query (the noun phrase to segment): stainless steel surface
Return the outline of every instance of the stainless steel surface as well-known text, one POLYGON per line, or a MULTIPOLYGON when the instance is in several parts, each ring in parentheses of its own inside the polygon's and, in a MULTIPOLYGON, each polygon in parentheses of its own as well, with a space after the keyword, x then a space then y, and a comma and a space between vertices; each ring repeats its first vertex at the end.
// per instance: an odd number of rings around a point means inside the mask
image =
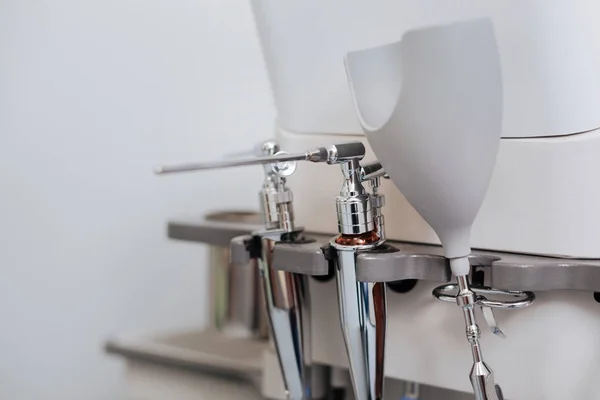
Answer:
POLYGON ((385 222, 383 214, 382 209, 385 204, 385 196, 380 194, 379 193, 380 177, 374 177, 369 179, 371 187, 371 201, 373 212, 373 218, 375 226, 376 231, 381 240, 386 240, 385 229, 385 222))

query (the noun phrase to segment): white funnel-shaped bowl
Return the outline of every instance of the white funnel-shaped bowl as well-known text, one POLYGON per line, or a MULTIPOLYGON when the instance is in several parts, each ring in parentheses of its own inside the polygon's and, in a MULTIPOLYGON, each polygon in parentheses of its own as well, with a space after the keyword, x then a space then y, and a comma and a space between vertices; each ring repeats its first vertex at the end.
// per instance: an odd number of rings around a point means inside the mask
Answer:
POLYGON ((495 162, 501 131, 502 109, 502 89, 500 63, 492 22, 487 18, 410 31, 399 42, 346 54, 346 69, 359 120, 376 155, 400 191, 439 236, 448 258, 466 257, 470 252, 469 238, 471 227, 484 198, 495 162))

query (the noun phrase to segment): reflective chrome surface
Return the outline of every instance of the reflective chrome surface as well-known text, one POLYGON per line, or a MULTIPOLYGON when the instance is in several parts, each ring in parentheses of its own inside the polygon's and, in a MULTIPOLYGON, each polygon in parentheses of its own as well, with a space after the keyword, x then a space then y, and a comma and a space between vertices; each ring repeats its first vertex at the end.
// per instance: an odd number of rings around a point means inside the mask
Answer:
POLYGON ((383 214, 382 209, 385 204, 385 196, 380 194, 379 195, 380 177, 373 177, 369 179, 369 181, 372 189, 371 198, 373 217, 376 232, 382 241, 386 239, 385 231, 385 222, 383 214))
POLYGON ((359 160, 355 159, 341 164, 341 168, 344 179, 340 194, 336 199, 336 206, 338 225, 338 230, 341 234, 356 235, 372 231, 376 228, 373 217, 373 207, 371 203, 371 196, 367 193, 362 185, 359 174, 359 160))
MULTIPOLYGON (((255 236, 261 237, 261 256, 258 260, 263 291, 271 328, 271 334, 277 353, 287 394, 289 400, 311 400, 312 385, 310 339, 310 301, 308 291, 307 276, 276 270, 273 267, 272 251, 275 244, 281 240, 282 235, 294 232, 293 195, 285 186, 286 180, 296 169, 295 163, 281 162, 276 164, 268 164, 264 165, 265 179, 259 196, 265 224, 266 231, 256 232, 255 236)), ((262 152, 265 157, 282 155, 277 143, 269 141, 263 144, 262 152)))
MULTIPOLYGON (((535 300, 535 293, 527 291, 517 291, 496 289, 487 287, 474 287, 470 286, 470 290, 474 292, 477 298, 477 304, 483 307, 505 309, 518 309, 530 306, 535 300), (509 298, 504 300, 491 300, 486 298, 485 295, 491 295, 509 298)), ((450 303, 455 303, 457 292, 460 287, 456 284, 447 284, 434 288, 433 293, 434 297, 439 300, 450 303)))
POLYGON ((289 400, 306 400, 311 399, 311 376, 310 363, 311 359, 310 344, 310 302, 308 296, 308 287, 307 276, 281 271, 277 271, 272 268, 272 249, 276 242, 269 238, 262 238, 262 257, 259 261, 263 287, 272 329, 271 333, 277 352, 289 400))
POLYGON ((368 181, 377 178, 383 178, 390 179, 380 162, 376 161, 371 163, 363 163, 359 170, 359 175, 362 182, 368 181))
POLYGON ((380 164, 373 163, 361 168, 358 157, 340 164, 344 182, 336 201, 339 236, 330 243, 337 250, 336 267, 336 275, 340 320, 344 338, 356 400, 373 400, 382 398, 384 382, 384 361, 387 317, 386 302, 386 287, 384 283, 374 283, 358 282, 356 275, 356 251, 363 251, 376 247, 384 242, 384 222, 381 208, 384 204, 384 197, 378 194, 379 177, 384 173, 380 164), (373 194, 369 194, 362 185, 368 175, 373 188, 373 194))
POLYGON ((383 372, 386 326, 386 294, 385 283, 365 283, 357 281, 355 272, 356 264, 356 249, 338 249, 336 267, 338 302, 340 309, 340 320, 349 361, 352 380, 356 400, 370 400, 381 399, 383 395, 384 371, 383 372))

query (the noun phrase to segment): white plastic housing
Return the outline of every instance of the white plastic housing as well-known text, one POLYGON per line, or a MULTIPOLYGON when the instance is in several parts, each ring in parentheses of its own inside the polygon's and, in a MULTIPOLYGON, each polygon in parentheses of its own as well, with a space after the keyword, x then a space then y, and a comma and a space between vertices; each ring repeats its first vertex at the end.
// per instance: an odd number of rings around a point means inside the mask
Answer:
POLYGON ((466 257, 471 251, 469 238, 472 224, 483 201, 495 162, 501 133, 502 113, 502 85, 499 56, 491 20, 487 18, 409 31, 399 42, 349 53, 345 62, 349 81, 361 125, 375 154, 398 189, 435 231, 440 239, 448 258, 466 257))
POLYGON ((381 0, 367 1, 353 0, 341 2, 310 0, 252 0, 254 12, 278 112, 278 124, 282 128, 295 133, 348 134, 362 134, 352 106, 342 61, 346 52, 396 42, 408 30, 424 26, 488 16, 493 19, 501 56, 504 87, 504 106, 503 137, 534 137, 570 134, 600 128, 600 72, 600 23, 596 20, 600 12, 600 2, 593 0, 562 1, 532 0, 511 1, 495 0, 381 0))
MULTIPOLYGON (((559 137, 501 140, 496 164, 487 194, 471 231, 471 247, 476 248, 512 252, 583 258, 600 258, 599 232, 600 222, 600 185, 595 184, 600 168, 600 129, 583 134, 559 137)), ((335 234, 337 225, 334 200, 339 192, 341 175, 338 168, 306 163, 299 166, 288 186, 293 191, 296 222, 310 231, 335 234)), ((435 233, 413 208, 392 182, 383 179, 381 191, 387 198, 383 211, 386 223, 386 233, 389 239, 436 244, 440 243, 435 233)), ((366 162, 376 159, 365 137, 330 135, 300 135, 278 129, 276 136, 282 147, 289 151, 300 151, 317 146, 358 139, 364 142, 367 148, 366 162)))
MULTIPOLYGON (((410 28, 485 14, 491 14, 500 51, 503 80, 503 137, 488 193, 471 232, 471 243, 474 248, 575 257, 600 258, 600 247, 597 240, 600 223, 600 186, 595 184, 600 165, 600 111, 600 44, 599 1, 549 2, 541 0, 504 1, 450 0, 385 0, 340 2, 252 0, 262 45, 278 111, 277 138, 287 151, 296 151, 346 140, 365 140, 354 111, 343 64, 345 52, 395 42, 410 28), (584 131, 576 135, 559 136, 584 131)), ((288 183, 294 191, 296 219, 309 230, 336 233, 335 207, 332 202, 339 190, 339 170, 304 164, 288 183)), ((384 183, 386 231, 390 239, 439 244, 437 236, 393 185, 384 183)))

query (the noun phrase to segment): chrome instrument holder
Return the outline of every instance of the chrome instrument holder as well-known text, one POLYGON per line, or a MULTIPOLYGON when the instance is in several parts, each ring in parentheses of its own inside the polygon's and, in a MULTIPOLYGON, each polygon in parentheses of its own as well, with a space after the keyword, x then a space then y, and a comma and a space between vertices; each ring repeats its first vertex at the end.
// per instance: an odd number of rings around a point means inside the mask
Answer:
POLYGON ((293 210, 293 194, 286 186, 286 179, 295 172, 296 164, 289 154, 280 150, 279 145, 273 141, 266 141, 257 149, 261 154, 245 160, 232 159, 202 164, 188 164, 172 167, 159 167, 154 171, 158 174, 193 171, 257 164, 263 164, 265 178, 259 196, 261 211, 265 229, 252 232, 252 239, 246 244, 251 257, 257 261, 261 277, 261 286, 268 312, 272 338, 275 345, 287 395, 289 400, 312 400, 312 382, 310 338, 310 300, 308 290, 308 276, 273 269, 272 252, 275 244, 281 242, 291 242, 302 237, 303 229, 295 226, 293 210))
MULTIPOLYGON (((294 173, 296 168, 295 162, 282 162, 275 164, 264 164, 265 179, 259 197, 264 223, 266 229, 253 232, 252 236, 257 239, 248 245, 258 244, 258 248, 252 249, 249 253, 255 253, 261 276, 261 281, 271 328, 271 336, 275 345, 287 395, 289 400, 311 400, 312 386, 310 336, 310 303, 307 276, 281 271, 277 271, 273 268, 272 251, 276 243, 293 240, 301 236, 303 229, 295 227, 292 192, 285 186, 286 179, 294 173)), ((288 154, 279 150, 278 144, 272 141, 268 141, 263 144, 261 151, 263 156, 275 156, 288 154)))
POLYGON ((481 333, 475 320, 474 307, 479 306, 490 329, 497 337, 507 338, 498 325, 494 316, 493 309, 517 309, 530 306, 535 300, 535 293, 518 291, 496 289, 488 287, 478 287, 469 285, 468 276, 458 276, 457 283, 448 284, 437 287, 433 290, 433 296, 437 299, 444 302, 453 302, 462 308, 465 320, 467 338, 471 346, 474 364, 469 374, 476 400, 503 400, 503 395, 500 386, 495 383, 493 372, 483 360, 479 340, 481 333), (511 299, 499 300, 489 300, 485 295, 508 297, 511 299))
POLYGON ((367 251, 383 244, 385 240, 384 218, 381 212, 384 203, 384 197, 378 193, 379 179, 385 174, 379 162, 360 167, 361 155, 341 163, 344 183, 336 202, 339 235, 330 241, 330 245, 336 250, 335 265, 340 320, 350 366, 352 382, 357 400, 374 400, 383 398, 384 380, 384 363, 387 317, 386 284, 381 282, 361 282, 357 280, 356 271, 357 253, 367 251), (373 194, 367 193, 362 184, 365 180, 371 182, 373 194))

